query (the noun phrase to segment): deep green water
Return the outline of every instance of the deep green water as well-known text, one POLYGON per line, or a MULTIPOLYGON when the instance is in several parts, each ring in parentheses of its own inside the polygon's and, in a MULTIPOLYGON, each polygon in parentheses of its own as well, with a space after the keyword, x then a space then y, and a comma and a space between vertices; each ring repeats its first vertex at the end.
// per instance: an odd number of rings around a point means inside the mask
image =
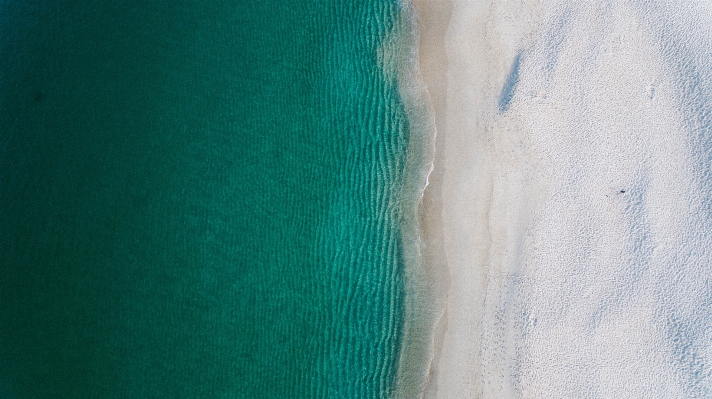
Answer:
POLYGON ((69 1, 0 0, 0 398, 384 398, 393 390, 403 322, 404 291, 399 199, 409 129, 394 80, 385 79, 377 58, 379 45, 396 27, 400 11, 396 0, 69 1))

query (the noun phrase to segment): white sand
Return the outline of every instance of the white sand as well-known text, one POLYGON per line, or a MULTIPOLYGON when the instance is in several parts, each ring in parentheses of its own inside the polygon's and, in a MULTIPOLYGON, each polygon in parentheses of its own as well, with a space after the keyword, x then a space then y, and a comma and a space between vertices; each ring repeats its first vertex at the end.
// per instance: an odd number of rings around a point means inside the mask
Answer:
POLYGON ((431 98, 437 132, 435 166, 425 193, 421 224, 427 246, 425 261, 441 275, 446 297, 434 307, 444 315, 433 329, 429 368, 416 390, 431 398, 645 398, 712 397, 712 111, 712 7, 703 5, 673 6, 663 2, 415 0, 422 15, 420 65, 431 98))

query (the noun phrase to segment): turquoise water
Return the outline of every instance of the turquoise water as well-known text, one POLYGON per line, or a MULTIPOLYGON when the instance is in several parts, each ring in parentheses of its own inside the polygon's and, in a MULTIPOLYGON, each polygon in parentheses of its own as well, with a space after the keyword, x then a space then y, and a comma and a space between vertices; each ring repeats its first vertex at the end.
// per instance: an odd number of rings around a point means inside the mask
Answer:
POLYGON ((385 77, 379 65, 379 48, 397 29, 401 11, 395 0, 148 2, 8 0, 0 3, 0 280, 0 395, 5 398, 383 398, 393 391, 402 332, 404 295, 401 191, 409 132, 395 80, 385 77))

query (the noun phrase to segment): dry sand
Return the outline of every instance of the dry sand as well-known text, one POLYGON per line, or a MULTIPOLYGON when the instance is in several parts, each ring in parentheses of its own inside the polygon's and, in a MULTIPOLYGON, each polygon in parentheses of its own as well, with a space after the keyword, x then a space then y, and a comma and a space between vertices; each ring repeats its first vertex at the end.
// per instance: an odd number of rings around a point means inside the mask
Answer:
POLYGON ((403 398, 441 398, 708 397, 712 389, 712 318, 709 311, 712 240, 711 170, 708 153, 712 153, 712 78, 708 72, 712 56, 709 43, 710 6, 701 3, 556 1, 414 0, 420 14, 419 66, 429 94, 436 132, 434 167, 423 197, 420 219, 423 261, 434 285, 432 305, 422 307, 436 316, 423 321, 418 332, 428 336, 406 366, 415 371, 399 388, 403 398))

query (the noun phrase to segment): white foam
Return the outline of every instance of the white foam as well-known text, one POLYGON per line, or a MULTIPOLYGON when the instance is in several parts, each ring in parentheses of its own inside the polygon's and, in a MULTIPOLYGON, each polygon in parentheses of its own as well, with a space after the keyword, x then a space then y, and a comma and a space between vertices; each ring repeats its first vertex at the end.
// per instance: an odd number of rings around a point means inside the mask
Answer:
POLYGON ((670 3, 609 1, 492 2, 455 0, 447 40, 449 65, 446 126, 436 127, 446 138, 443 184, 443 224, 447 261, 452 278, 447 305, 447 328, 435 378, 433 396, 445 398, 487 397, 566 398, 700 398, 712 396, 712 191, 712 45, 712 6, 702 4, 674 5, 670 3))

